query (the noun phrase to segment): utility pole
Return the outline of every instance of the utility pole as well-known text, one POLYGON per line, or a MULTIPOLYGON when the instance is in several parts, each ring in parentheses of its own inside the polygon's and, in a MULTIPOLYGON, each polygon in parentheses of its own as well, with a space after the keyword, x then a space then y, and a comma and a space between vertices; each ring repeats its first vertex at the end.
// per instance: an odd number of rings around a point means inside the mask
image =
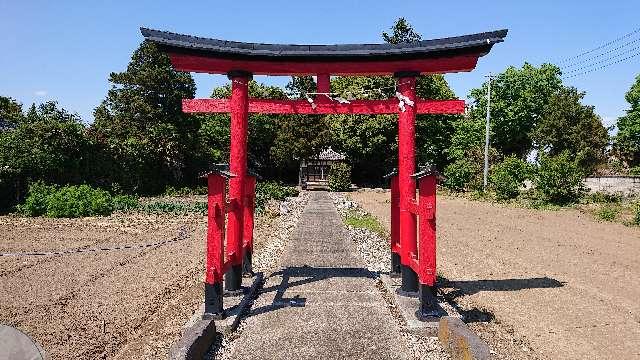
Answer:
POLYGON ((490 72, 488 76, 487 97, 486 124, 485 139, 484 164, 483 185, 483 191, 486 191, 488 179, 489 157, 489 144, 490 138, 489 140, 490 134, 490 105, 491 87, 492 75, 490 72))

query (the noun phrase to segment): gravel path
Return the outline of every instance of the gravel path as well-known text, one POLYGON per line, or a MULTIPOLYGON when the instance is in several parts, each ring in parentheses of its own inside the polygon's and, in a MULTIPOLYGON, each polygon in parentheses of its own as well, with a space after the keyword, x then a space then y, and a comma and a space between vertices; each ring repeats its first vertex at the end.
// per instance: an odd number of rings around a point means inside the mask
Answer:
POLYGON ((256 301, 241 331, 224 354, 223 358, 242 359, 426 359, 438 360, 446 358, 431 340, 417 339, 404 333, 398 321, 392 314, 378 287, 376 275, 365 268, 365 264, 345 229, 328 194, 323 192, 312 192, 310 201, 302 214, 300 221, 280 258, 279 267, 267 280, 263 292, 256 301))
MULTIPOLYGON (((588 216, 572 210, 554 211, 528 210, 441 196, 438 205, 438 244, 439 274, 448 280, 445 289, 466 315, 472 328, 492 346, 494 358, 609 359, 640 359, 640 260, 640 230, 617 224, 596 222, 588 216)), ((389 226, 389 193, 365 191, 348 195, 389 226)))

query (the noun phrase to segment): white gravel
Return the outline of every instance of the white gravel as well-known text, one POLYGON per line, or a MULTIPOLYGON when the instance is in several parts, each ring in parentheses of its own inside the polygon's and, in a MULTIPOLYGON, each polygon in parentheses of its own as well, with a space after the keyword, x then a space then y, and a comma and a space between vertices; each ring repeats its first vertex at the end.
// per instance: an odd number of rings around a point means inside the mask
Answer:
MULTIPOLYGON (((369 270, 375 273, 384 272, 388 272, 391 266, 390 259, 390 241, 388 237, 383 238, 378 234, 367 229, 353 227, 347 225, 349 236, 356 246, 358 251, 369 270)), ((414 359, 427 360, 437 360, 450 359, 448 353, 444 350, 436 337, 422 337, 408 332, 403 329, 401 333, 407 345, 412 352, 414 359)), ((355 212, 360 215, 369 215, 359 204, 346 198, 344 195, 337 193, 330 194, 339 213, 344 219, 349 212, 355 212)), ((405 327, 405 321, 393 302, 391 296, 386 289, 380 279, 378 288, 388 307, 400 327, 405 327)))

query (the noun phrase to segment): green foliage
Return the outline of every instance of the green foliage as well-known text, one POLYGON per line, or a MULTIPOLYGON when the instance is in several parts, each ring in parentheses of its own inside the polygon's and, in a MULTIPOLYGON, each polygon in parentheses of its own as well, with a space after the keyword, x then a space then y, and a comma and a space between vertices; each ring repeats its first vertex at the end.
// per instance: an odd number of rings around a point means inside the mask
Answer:
MULTIPOLYGON (((491 84, 491 144, 500 152, 506 155, 515 155, 523 159, 532 148, 532 133, 543 113, 545 108, 562 85, 560 77, 561 72, 557 66, 545 63, 538 68, 526 62, 521 68, 510 67, 495 77, 491 84)), ((486 98, 488 82, 485 82, 482 87, 471 90, 470 97, 472 101, 471 117, 478 121, 485 118, 487 105, 486 98)))
POLYGON ((587 106, 580 103, 586 94, 572 87, 562 87, 553 94, 543 112, 541 117, 532 133, 532 137, 539 149, 543 150, 548 154, 554 156, 566 151, 579 159, 579 163, 586 173, 591 173, 599 163, 603 163, 605 149, 609 142, 607 130, 603 125, 593 106, 587 106))
POLYGON ((77 114, 72 114, 59 107, 56 102, 47 102, 38 106, 32 105, 25 116, 16 115, 19 119, 13 129, 0 131, 0 210, 9 208, 22 200, 29 182, 40 180, 51 183, 77 183, 89 178, 89 169, 91 162, 91 155, 94 151, 90 142, 85 136, 85 128, 77 114))
POLYGON ((640 176, 640 166, 636 166, 629 169, 629 175, 638 176, 640 176))
POLYGON ((618 203, 622 202, 622 194, 611 194, 603 192, 593 192, 595 193, 590 193, 586 195, 582 200, 586 203, 618 203))
POLYGON ((633 210, 634 214, 633 215, 633 221, 632 219, 633 224, 638 225, 640 225, 640 202, 639 202, 635 204, 633 210))
MULTIPOLYGON (((103 166, 104 176, 109 178, 111 182, 118 182, 126 192, 159 193, 169 184, 176 184, 183 179, 188 164, 192 162, 195 151, 195 135, 199 126, 199 117, 191 117, 182 113, 181 103, 183 98, 193 98, 195 91, 195 84, 190 74, 174 70, 168 57, 157 49, 155 45, 145 40, 133 54, 126 71, 109 75, 109 80, 113 85, 104 101, 94 111, 95 120, 91 128, 91 133, 99 145, 108 154, 111 161, 103 166)), ((194 174, 190 174, 189 178, 195 178, 194 174)))
POLYGON ((630 106, 625 115, 618 119, 617 124, 618 132, 614 139, 614 150, 630 167, 640 166, 640 75, 637 75, 635 82, 625 96, 626 99, 630 106))
POLYGON ((0 96, 0 120, 8 121, 15 124, 21 120, 23 116, 22 105, 12 98, 10 97, 0 96))
POLYGON ((201 215, 207 215, 207 202, 201 202, 189 203, 161 200, 153 201, 141 204, 138 209, 140 211, 147 214, 155 214, 184 215, 192 214, 201 215))
POLYGON ((70 218, 103 215, 109 215, 113 210, 113 206, 111 196, 107 191, 93 188, 87 185, 80 185, 78 186, 64 186, 51 193, 48 197, 47 202, 47 210, 45 216, 50 217, 59 218, 63 217, 70 218))
POLYGON ((375 217, 367 213, 361 211, 355 210, 351 210, 347 212, 345 219, 345 224, 352 227, 366 229, 384 238, 388 237, 386 230, 375 217))
POLYGON ((35 182, 29 188, 28 195, 24 203, 18 207, 19 212, 27 216, 43 216, 58 218, 65 217, 70 218, 110 214, 113 210, 113 200, 111 196, 107 191, 91 187, 87 185, 67 186, 60 187, 53 185, 46 185, 41 182, 35 182))
POLYGON ((608 205, 600 207, 600 209, 596 212, 596 216, 601 220, 606 221, 614 221, 620 212, 621 211, 620 207, 619 207, 608 205))
POLYGON ((444 171, 445 180, 444 182, 444 186, 453 191, 458 191, 458 192, 467 190, 470 187, 468 186, 481 170, 479 166, 465 159, 459 159, 447 166, 444 171))
POLYGON ((492 188, 495 192, 498 200, 506 200, 515 198, 519 195, 521 186, 524 186, 524 181, 530 177, 531 171, 531 166, 524 161, 514 156, 509 156, 500 163, 492 167, 490 172, 489 181, 492 188))
POLYGON ((58 188, 54 185, 47 185, 41 181, 32 183, 29 187, 28 194, 25 200, 24 204, 18 206, 18 212, 22 213, 23 215, 31 217, 40 216, 46 214, 48 206, 48 199, 58 188))
POLYGON ((281 184, 277 182, 258 182, 256 185, 256 193, 255 206, 258 211, 262 211, 269 200, 277 200, 281 201, 286 199, 288 197, 294 197, 298 196, 299 192, 295 187, 287 186, 281 184))
POLYGON ((128 195, 116 195, 112 197, 113 212, 120 211, 125 212, 137 210, 140 206, 138 198, 134 196, 128 195))
POLYGON ((384 32, 382 34, 383 40, 388 43, 392 44, 407 43, 413 42, 421 40, 421 35, 417 33, 407 21, 401 16, 395 23, 391 29, 391 34, 384 32))
POLYGON ((164 196, 171 196, 180 197, 198 195, 207 195, 207 190, 206 186, 190 187, 183 187, 179 188, 171 186, 169 186, 165 189, 164 196))
POLYGON ((584 194, 585 190, 583 183, 584 174, 582 169, 574 157, 569 152, 564 152, 558 155, 552 156, 542 155, 539 160, 539 166, 534 177, 534 183, 539 199, 545 202, 560 205, 570 204, 575 202, 584 194))
POLYGON ((339 162, 331 165, 328 178, 328 184, 330 190, 336 192, 349 191, 351 187, 351 166, 348 164, 343 162, 339 162))

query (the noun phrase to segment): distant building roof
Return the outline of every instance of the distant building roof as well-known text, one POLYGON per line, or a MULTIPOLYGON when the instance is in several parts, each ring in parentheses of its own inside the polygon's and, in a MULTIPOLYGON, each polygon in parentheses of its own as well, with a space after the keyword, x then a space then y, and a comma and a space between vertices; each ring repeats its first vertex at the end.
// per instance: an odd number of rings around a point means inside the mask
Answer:
POLYGON ((322 151, 317 155, 317 159, 322 160, 335 160, 333 161, 341 160, 345 160, 346 158, 344 155, 334 151, 330 146, 322 151))

